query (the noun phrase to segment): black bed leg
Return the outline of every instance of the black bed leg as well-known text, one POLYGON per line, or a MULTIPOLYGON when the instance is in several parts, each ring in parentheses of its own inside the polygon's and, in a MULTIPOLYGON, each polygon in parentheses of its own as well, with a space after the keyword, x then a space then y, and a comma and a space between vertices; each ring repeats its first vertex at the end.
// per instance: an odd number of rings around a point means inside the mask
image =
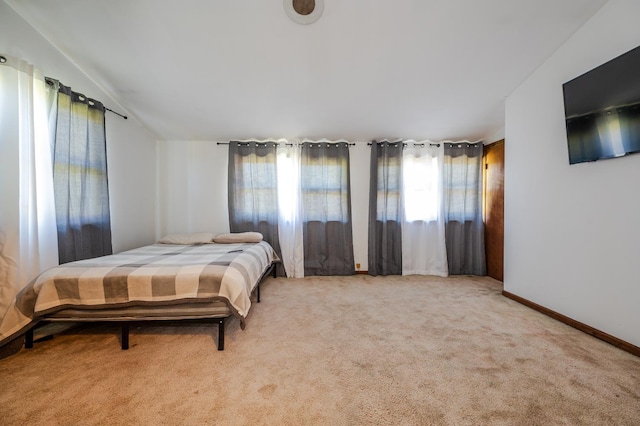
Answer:
POLYGON ((25 337, 25 348, 28 349, 32 349, 34 345, 34 335, 33 328, 27 331, 25 337))
POLYGON ((221 318, 219 319, 218 320, 218 350, 220 351, 224 350, 224 336, 225 318, 221 318))
POLYGON ((257 303, 260 303, 260 283, 258 283, 256 287, 256 297, 257 303))
POLYGON ((129 331, 130 325, 128 322, 124 322, 123 324, 122 322, 121 335, 121 349, 124 350, 128 350, 129 348, 129 331))

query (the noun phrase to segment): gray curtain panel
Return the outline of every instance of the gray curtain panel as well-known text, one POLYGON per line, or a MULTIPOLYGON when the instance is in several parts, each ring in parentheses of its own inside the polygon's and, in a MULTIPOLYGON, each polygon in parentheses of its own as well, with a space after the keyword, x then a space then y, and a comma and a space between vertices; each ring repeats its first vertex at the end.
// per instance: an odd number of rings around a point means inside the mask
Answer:
POLYGON ((402 275, 402 234, 401 230, 402 216, 401 192, 402 172, 402 142, 391 143, 386 141, 377 143, 374 141, 371 146, 370 165, 369 218, 368 235, 368 273, 373 276, 380 275, 402 275))
POLYGON ((231 141, 229 145, 228 178, 228 201, 230 232, 242 232, 253 231, 262 233, 265 241, 272 245, 277 254, 281 255, 278 233, 278 203, 277 180, 277 146, 275 142, 243 142, 231 141))
POLYGON ((104 105, 73 91, 60 83, 58 94, 53 163, 54 177, 54 191, 60 263, 112 254, 112 249, 107 169, 104 105))
POLYGON ((350 185, 349 148, 347 143, 315 143, 305 142, 302 147, 301 160, 301 185, 305 276, 314 275, 350 275, 355 273, 353 248, 350 185))
POLYGON ((459 274, 486 275, 486 266, 484 236, 484 229, 482 217, 482 143, 473 144, 467 143, 445 143, 444 152, 445 157, 444 166, 444 197, 446 242, 449 273, 453 275, 459 274))

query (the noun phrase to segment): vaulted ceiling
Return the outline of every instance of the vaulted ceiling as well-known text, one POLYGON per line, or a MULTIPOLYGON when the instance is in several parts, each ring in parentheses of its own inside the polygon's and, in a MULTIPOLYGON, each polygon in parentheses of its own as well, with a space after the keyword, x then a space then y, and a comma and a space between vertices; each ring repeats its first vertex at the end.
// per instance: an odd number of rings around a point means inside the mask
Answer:
POLYGON ((501 132, 504 125, 504 99, 604 4, 605 0, 324 0, 324 10, 318 22, 303 26, 289 19, 280 0, 5 0, 11 7, 110 95, 117 106, 135 117, 162 140, 220 140, 277 137, 343 138, 352 141, 366 141, 374 138, 457 139, 479 140, 501 132))

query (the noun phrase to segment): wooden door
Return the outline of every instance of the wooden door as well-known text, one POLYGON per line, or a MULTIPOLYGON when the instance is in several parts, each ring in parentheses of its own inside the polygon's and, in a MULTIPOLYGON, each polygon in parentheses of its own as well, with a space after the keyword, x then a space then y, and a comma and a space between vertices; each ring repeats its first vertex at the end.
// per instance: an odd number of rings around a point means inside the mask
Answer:
POLYGON ((484 164, 483 183, 483 217, 485 229, 485 244, 487 267, 487 275, 503 282, 504 236, 504 140, 484 146, 483 160, 484 164))

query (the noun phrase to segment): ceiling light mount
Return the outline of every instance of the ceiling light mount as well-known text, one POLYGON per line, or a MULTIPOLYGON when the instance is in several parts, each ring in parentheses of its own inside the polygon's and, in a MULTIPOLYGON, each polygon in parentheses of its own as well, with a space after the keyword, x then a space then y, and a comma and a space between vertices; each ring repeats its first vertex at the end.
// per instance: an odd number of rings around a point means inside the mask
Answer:
POLYGON ((316 22, 322 14, 324 9, 324 0, 283 0, 283 4, 285 11, 289 17, 291 19, 295 22, 301 24, 310 24, 316 22))

